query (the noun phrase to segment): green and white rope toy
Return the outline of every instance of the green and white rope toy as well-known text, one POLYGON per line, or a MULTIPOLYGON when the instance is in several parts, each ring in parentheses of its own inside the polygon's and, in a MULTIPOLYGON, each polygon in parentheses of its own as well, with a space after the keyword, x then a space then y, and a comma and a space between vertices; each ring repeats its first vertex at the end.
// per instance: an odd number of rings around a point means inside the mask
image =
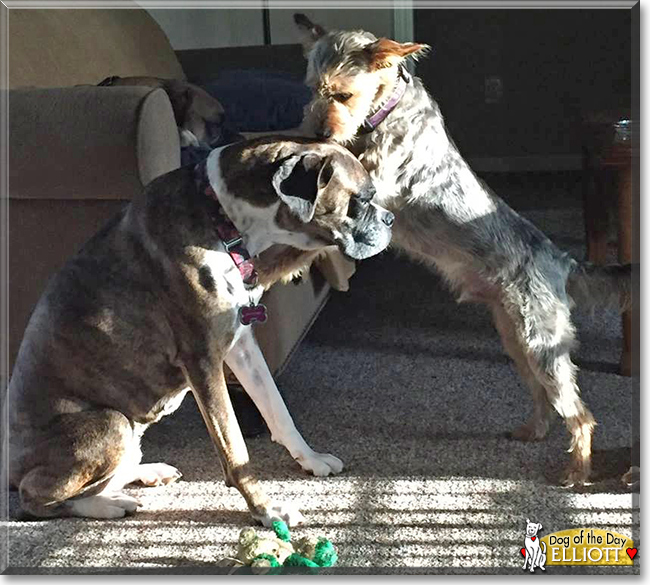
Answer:
POLYGON ((263 538, 252 528, 245 528, 240 532, 237 559, 238 564, 251 567, 257 572, 265 572, 274 574, 281 573, 283 567, 306 567, 313 571, 326 567, 331 567, 337 562, 338 556, 335 548, 330 541, 322 537, 313 538, 303 537, 292 543, 289 529, 286 523, 282 521, 275 521, 272 525, 276 538, 263 538))

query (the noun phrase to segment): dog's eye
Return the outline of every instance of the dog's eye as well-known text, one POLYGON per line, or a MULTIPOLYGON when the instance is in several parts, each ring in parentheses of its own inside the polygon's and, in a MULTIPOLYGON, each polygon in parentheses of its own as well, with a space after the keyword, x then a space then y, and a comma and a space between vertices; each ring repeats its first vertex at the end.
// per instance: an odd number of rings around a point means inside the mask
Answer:
POLYGON ((365 214, 370 204, 369 201, 360 200, 360 199, 355 197, 350 199, 347 212, 347 217, 354 219, 354 218, 358 218, 365 214))
POLYGON ((332 98, 341 103, 345 103, 346 102, 352 97, 352 93, 337 93, 332 95, 332 98))
POLYGON ((374 196, 376 191, 374 187, 369 186, 361 189, 354 197, 358 200, 362 202, 367 203, 372 200, 374 196))

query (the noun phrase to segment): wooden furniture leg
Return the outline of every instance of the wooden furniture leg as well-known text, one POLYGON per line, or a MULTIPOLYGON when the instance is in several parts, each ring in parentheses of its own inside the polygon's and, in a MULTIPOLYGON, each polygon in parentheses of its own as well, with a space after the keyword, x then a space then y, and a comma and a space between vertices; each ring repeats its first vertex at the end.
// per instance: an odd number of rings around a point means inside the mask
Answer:
POLYGON ((606 200, 606 172, 601 169, 596 169, 594 162, 588 153, 585 157, 583 179, 583 204, 585 227, 585 232, 587 243, 587 259, 591 262, 601 265, 605 264, 607 253, 608 211, 607 206, 603 204, 606 200))
MULTIPOLYGON (((632 245, 632 169, 631 165, 627 165, 619 174, 618 201, 618 259, 621 264, 627 264, 633 262, 632 245)), ((635 335, 633 329, 639 327, 638 318, 634 324, 632 317, 632 311, 625 311, 622 317, 623 341, 623 347, 620 364, 621 375, 631 376, 639 366, 638 343, 632 342, 639 339, 639 334, 635 335)))

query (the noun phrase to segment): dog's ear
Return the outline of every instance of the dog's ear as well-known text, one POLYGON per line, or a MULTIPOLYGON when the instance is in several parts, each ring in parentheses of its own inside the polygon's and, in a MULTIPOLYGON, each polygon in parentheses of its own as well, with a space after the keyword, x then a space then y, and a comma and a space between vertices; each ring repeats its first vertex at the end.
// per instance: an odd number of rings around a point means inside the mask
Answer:
POLYGON ((539 523, 536 525, 538 526, 538 530, 541 530, 542 529, 542 525, 543 524, 539 523))
POLYGON ((299 30, 304 54, 307 55, 317 40, 321 37, 326 34, 326 30, 322 26, 315 24, 305 15, 301 13, 294 13, 293 18, 299 30))
POLYGON ((329 181, 333 173, 332 163, 328 159, 313 153, 307 153, 298 155, 292 155, 282 161, 279 168, 274 174, 272 180, 273 187, 281 200, 297 218, 306 223, 310 222, 313 218, 317 200, 319 194, 329 181))
POLYGON ((380 38, 363 49, 366 56, 369 61, 371 69, 376 70, 394 66, 402 62, 405 58, 410 57, 416 58, 425 54, 430 49, 429 45, 417 43, 402 43, 386 38, 380 38))
POLYGON ((526 520, 527 525, 528 524, 530 524, 530 521, 528 517, 526 520))
POLYGON ((165 82, 163 86, 171 102, 177 126, 181 127, 184 125, 188 112, 192 106, 193 97, 192 88, 186 83, 176 80, 170 80, 165 82))

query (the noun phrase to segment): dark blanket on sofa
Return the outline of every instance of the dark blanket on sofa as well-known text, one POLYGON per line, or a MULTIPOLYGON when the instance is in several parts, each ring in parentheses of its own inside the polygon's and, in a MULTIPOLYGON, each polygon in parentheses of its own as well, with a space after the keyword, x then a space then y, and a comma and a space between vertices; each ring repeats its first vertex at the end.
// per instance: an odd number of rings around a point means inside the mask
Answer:
POLYGON ((303 109, 311 97, 310 90, 300 81, 288 74, 263 70, 229 70, 222 73, 217 79, 201 86, 222 103, 225 110, 228 122, 233 128, 241 132, 259 132, 279 130, 285 130, 299 125, 302 119, 303 109))
POLYGON ((229 70, 221 73, 217 79, 200 85, 221 103, 225 111, 225 127, 216 132, 208 144, 184 147, 182 151, 182 164, 188 164, 202 160, 209 154, 210 150, 229 143, 239 138, 238 132, 268 132, 285 130, 298 126, 302 119, 304 106, 309 102, 311 95, 309 90, 303 83, 292 76, 281 72, 262 70, 229 70))

